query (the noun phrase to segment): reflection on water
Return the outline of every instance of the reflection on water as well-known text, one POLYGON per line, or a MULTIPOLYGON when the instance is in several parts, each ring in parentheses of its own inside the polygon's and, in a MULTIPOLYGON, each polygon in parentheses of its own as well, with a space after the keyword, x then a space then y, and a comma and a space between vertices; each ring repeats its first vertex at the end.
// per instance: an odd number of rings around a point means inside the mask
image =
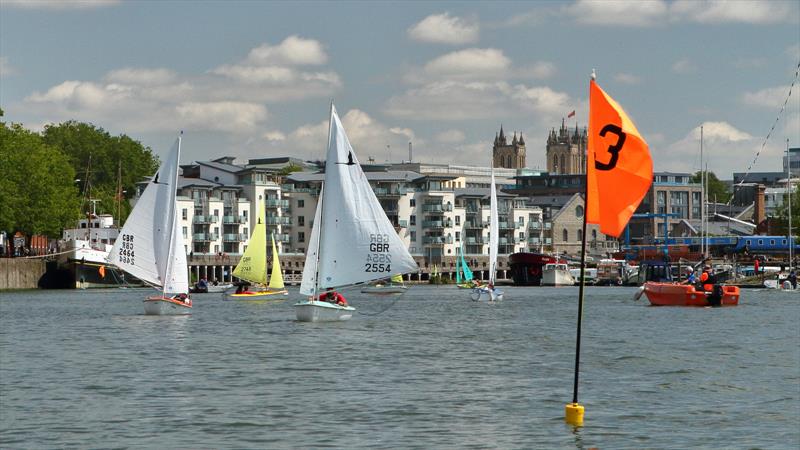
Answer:
POLYGON ((187 316, 145 316, 141 305, 144 290, 20 292, 0 295, 0 437, 3 447, 284 448, 288 447, 387 448, 799 448, 800 438, 795 419, 800 415, 800 299, 761 291, 743 291, 742 305, 731 309, 653 308, 633 299, 633 288, 588 288, 581 355, 580 401, 586 408, 585 427, 574 429, 563 422, 564 405, 572 396, 577 289, 567 288, 507 288, 505 301, 492 305, 471 302, 463 289, 416 286, 399 299, 348 292, 348 299, 359 311, 349 322, 320 324, 296 323, 292 304, 301 297, 295 293, 277 301, 226 301, 218 294, 195 295, 193 313, 187 316))

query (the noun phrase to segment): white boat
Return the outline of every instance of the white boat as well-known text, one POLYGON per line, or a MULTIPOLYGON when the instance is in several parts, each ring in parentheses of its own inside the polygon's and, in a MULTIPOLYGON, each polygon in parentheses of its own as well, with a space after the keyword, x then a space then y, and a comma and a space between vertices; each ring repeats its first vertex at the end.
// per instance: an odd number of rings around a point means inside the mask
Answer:
POLYGON ((255 284, 254 289, 240 284, 235 292, 228 294, 232 298, 243 300, 263 300, 268 297, 285 296, 289 294, 285 288, 284 281, 280 265, 278 253, 273 234, 271 238, 271 246, 273 258, 272 263, 272 268, 268 284, 267 280, 266 223, 263 209, 259 207, 257 222, 251 235, 249 244, 240 261, 233 271, 233 275, 240 279, 255 284))
POLYGON ((300 289, 300 293, 309 298, 295 304, 297 320, 309 322, 350 319, 356 309, 347 305, 339 305, 319 300, 319 293, 324 290, 340 288, 387 278, 394 274, 401 274, 418 271, 418 267, 387 217, 360 166, 333 104, 331 104, 329 132, 323 185, 320 192, 304 267, 300 289))
POLYGON ((490 255, 489 260, 489 281, 487 285, 474 288, 471 292, 470 296, 473 301, 479 301, 486 300, 491 302, 498 301, 503 299, 503 292, 495 287, 498 253, 499 235, 499 227, 497 197, 495 186, 495 180, 493 166, 491 172, 490 199, 490 222, 489 251, 490 255))
POLYGON ((108 261, 128 273, 160 290, 160 294, 148 297, 144 300, 144 312, 149 315, 174 314, 189 314, 193 305, 188 295, 189 289, 187 260, 182 235, 176 215, 176 198, 181 140, 179 136, 166 159, 145 189, 129 216, 109 254, 108 261))
POLYGON ((571 274, 567 264, 559 263, 547 263, 542 270, 542 286, 575 286, 575 279, 571 274))
MULTIPOLYGON (((585 284, 595 284, 598 279, 598 268, 584 268, 584 278, 585 284)), ((573 268, 569 270, 570 274, 574 279, 576 284, 579 282, 581 269, 579 268, 573 268)), ((621 280, 618 284, 622 285, 621 280)))

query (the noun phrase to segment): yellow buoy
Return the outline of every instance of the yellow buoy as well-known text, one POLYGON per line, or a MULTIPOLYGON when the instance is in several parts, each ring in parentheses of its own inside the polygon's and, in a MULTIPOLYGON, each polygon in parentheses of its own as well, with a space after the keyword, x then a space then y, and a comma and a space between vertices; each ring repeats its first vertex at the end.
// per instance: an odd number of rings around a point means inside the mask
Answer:
POLYGON ((576 426, 583 426, 584 416, 584 407, 578 403, 570 403, 565 406, 565 420, 569 425, 576 426))

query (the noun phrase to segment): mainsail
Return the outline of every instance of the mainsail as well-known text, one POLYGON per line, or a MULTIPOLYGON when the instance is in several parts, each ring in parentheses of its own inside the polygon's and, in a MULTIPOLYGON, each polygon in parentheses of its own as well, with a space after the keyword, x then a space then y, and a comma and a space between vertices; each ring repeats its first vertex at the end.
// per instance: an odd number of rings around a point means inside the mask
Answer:
POLYGON ((282 273, 280 266, 279 258, 278 253, 275 242, 274 235, 271 236, 272 250, 273 259, 272 262, 272 268, 268 287, 271 289, 281 290, 285 288, 282 273))
POLYGON ((315 295, 317 290, 317 282, 319 254, 320 228, 324 196, 324 182, 320 190, 319 197, 312 225, 312 232, 309 240, 309 244, 304 265, 300 288, 300 293, 304 295, 315 295))
POLYGON ((233 275, 239 278, 253 283, 266 284, 266 227, 264 214, 264 210, 258 205, 257 220, 253 228, 249 243, 239 262, 233 271, 233 275))
MULTIPOLYGON (((473 278, 473 274, 467 264, 464 256, 463 239, 459 248, 460 252, 460 257, 458 263, 463 273, 463 282, 470 282, 473 278)), ((459 280, 458 283, 462 283, 459 280)), ((460 272, 459 277, 460 279, 460 272)))
POLYGON ((185 250, 176 215, 176 205, 175 198, 177 189, 181 139, 179 137, 156 174, 147 186, 133 209, 108 255, 108 260, 130 274, 148 283, 162 288, 165 293, 188 293, 188 269, 185 250))
MULTIPOLYGON (((318 263, 316 270, 317 277, 316 284, 320 289, 339 287, 386 278, 392 275, 417 271, 417 265, 386 215, 360 166, 334 106, 331 105, 329 137, 324 180, 325 192, 320 194, 320 200, 324 206, 318 205, 317 212, 321 217, 315 221, 305 267, 303 285, 312 258, 315 234, 318 233, 319 251, 313 257, 318 263)), ((301 289, 301 293, 308 295, 314 291, 309 292, 301 289)))

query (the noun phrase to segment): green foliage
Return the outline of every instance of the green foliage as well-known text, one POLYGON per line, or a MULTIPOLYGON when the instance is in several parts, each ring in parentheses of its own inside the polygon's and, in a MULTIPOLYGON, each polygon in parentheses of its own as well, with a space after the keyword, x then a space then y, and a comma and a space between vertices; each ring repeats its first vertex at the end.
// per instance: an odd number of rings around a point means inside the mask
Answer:
POLYGON ((45 234, 51 237, 59 236, 65 225, 71 225, 80 216, 79 199, 74 181, 75 173, 68 158, 57 148, 46 144, 40 135, 25 129, 20 124, 12 124, 10 127, 0 121, 0 229, 10 232, 21 231, 27 234, 45 234))
POLYGON ((303 167, 293 163, 290 164, 282 168, 278 173, 278 175, 283 176, 287 176, 295 172, 303 171, 303 167))
POLYGON ((125 135, 112 136, 101 128, 91 124, 69 121, 58 125, 47 126, 42 134, 44 142, 62 150, 81 182, 79 183, 80 195, 84 197, 87 186, 87 167, 90 171, 88 177, 91 198, 99 199, 98 213, 111 213, 122 223, 129 213, 131 209, 127 200, 135 195, 136 183, 152 175, 158 168, 158 159, 149 148, 125 135), (121 167, 122 190, 126 191, 123 195, 126 200, 122 202, 122 217, 117 217, 116 200, 118 177, 118 167, 121 167))
MULTIPOLYGON (((797 236, 800 229, 800 193, 797 186, 793 186, 791 201, 792 233, 792 235, 797 236)), ((783 205, 776 211, 777 215, 776 220, 777 234, 782 235, 788 235, 788 203, 785 198, 783 205)))
MULTIPOLYGON (((732 195, 728 190, 726 184, 719 180, 714 172, 707 172, 708 180, 707 178, 708 189, 706 196, 709 202, 726 203, 732 195)), ((692 177, 691 181, 694 183, 701 183, 701 177, 702 171, 697 171, 692 177)))

